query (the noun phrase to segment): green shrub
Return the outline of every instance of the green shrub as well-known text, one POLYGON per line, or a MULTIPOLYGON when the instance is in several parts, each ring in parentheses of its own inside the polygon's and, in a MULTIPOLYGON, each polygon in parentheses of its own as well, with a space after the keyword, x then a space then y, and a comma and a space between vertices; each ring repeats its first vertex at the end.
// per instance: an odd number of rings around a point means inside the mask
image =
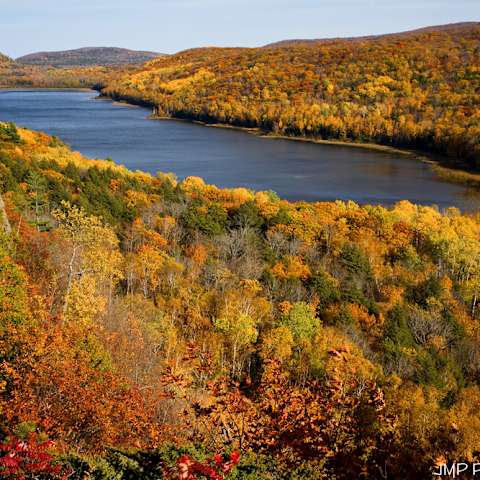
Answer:
POLYGON ((434 298, 438 299, 442 293, 442 289, 440 281, 437 277, 432 275, 424 281, 415 286, 410 287, 407 292, 407 296, 408 300, 421 306, 425 308, 428 306, 428 301, 430 298, 434 298))
POLYGON ((325 272, 320 270, 313 275, 307 285, 317 294, 319 301, 319 305, 318 310, 321 312, 329 305, 340 301, 341 297, 341 293, 338 286, 333 278, 325 272))
POLYGON ((8 142, 12 142, 18 144, 23 143, 17 129, 16 125, 12 122, 7 123, 0 123, 0 141, 8 142))
POLYGON ((235 228, 242 227, 261 228, 264 224, 264 220, 260 213, 258 208, 254 201, 248 201, 241 205, 233 214, 231 220, 231 226, 235 228))
POLYGON ((292 220, 291 216, 287 207, 283 206, 281 206, 278 211, 268 222, 269 226, 280 225, 288 225, 292 220))
POLYGON ((417 346, 408 323, 408 313, 404 307, 400 305, 396 305, 388 314, 386 319, 384 333, 384 340, 390 340, 391 344, 397 347, 405 347, 409 348, 417 346))
POLYGON ((296 342, 300 343, 306 340, 310 340, 319 328, 321 324, 320 320, 316 316, 311 306, 303 302, 296 302, 289 312, 282 319, 282 324, 289 328, 296 342))
POLYGON ((182 221, 186 227, 192 230, 198 230, 209 236, 219 235, 225 232, 228 218, 227 213, 224 208, 217 204, 203 205, 199 202, 195 202, 189 206, 182 216, 182 221))
POLYGON ((341 253, 340 258, 341 263, 346 270, 351 274, 360 276, 365 278, 369 278, 372 276, 372 272, 370 264, 365 254, 361 251, 359 247, 353 244, 349 244, 344 247, 341 253))

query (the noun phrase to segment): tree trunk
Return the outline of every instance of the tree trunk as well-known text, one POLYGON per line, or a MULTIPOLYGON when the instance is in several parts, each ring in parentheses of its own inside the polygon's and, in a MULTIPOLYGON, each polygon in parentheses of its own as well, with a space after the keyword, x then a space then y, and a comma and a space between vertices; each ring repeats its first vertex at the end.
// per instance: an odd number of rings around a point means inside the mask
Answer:
POLYGON ((0 194, 0 219, 2 223, 3 229, 4 229, 6 233, 11 233, 11 227, 7 216, 3 199, 0 194))

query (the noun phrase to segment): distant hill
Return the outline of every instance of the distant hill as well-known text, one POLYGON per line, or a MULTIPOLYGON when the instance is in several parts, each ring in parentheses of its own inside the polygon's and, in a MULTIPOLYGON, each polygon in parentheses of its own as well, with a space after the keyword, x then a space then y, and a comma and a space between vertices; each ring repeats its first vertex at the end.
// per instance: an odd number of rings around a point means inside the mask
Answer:
POLYGON ((320 43, 332 43, 340 40, 345 41, 361 41, 379 39, 383 39, 393 37, 411 36, 417 33, 422 34, 436 32, 453 32, 477 26, 480 26, 480 22, 462 22, 460 23, 456 23, 436 26, 432 26, 401 32, 376 35, 353 37, 339 37, 310 39, 289 39, 276 42, 265 45, 264 48, 281 47, 303 44, 320 43))
POLYGON ((140 64, 162 55, 160 53, 145 51, 137 51, 120 48, 106 47, 88 47, 72 50, 48 52, 41 52, 29 54, 16 59, 16 61, 23 64, 41 66, 68 67, 95 66, 108 66, 132 64, 140 64))
POLYGON ((112 81, 114 77, 131 72, 139 66, 138 64, 100 65, 78 65, 66 66, 62 68, 48 64, 36 64, 20 63, 1 53, 0 54, 0 88, 90 88, 102 86, 112 81))

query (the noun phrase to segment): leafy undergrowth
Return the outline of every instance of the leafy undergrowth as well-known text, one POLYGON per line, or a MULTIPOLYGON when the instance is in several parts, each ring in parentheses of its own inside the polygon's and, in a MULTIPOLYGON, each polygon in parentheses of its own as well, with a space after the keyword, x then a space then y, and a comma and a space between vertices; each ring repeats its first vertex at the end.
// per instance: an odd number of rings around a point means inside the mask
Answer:
POLYGON ((463 215, 455 209, 440 210, 401 202, 391 208, 357 205, 353 202, 289 203, 271 192, 216 188, 193 176, 179 183, 173 175, 131 172, 108 161, 93 161, 73 152, 57 138, 0 123, 0 190, 12 232, 0 233, 0 431, 4 476, 36 478, 29 468, 46 468, 44 474, 79 478, 117 479, 200 478, 265 479, 427 478, 438 461, 479 461, 480 361, 478 294, 480 283, 480 220, 478 214, 463 215))

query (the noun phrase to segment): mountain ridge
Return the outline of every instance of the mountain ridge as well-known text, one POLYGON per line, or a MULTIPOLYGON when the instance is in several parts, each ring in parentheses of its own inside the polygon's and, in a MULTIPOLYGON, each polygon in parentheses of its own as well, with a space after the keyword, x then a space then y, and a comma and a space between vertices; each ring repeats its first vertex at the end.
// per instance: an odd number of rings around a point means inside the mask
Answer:
POLYGON ((416 29, 373 35, 365 35, 349 37, 331 37, 307 39, 286 39, 266 44, 259 48, 271 48, 288 46, 302 44, 327 43, 341 41, 359 41, 381 39, 396 37, 410 36, 411 35, 442 31, 453 31, 476 26, 480 27, 480 22, 458 22, 447 24, 437 25, 422 27, 416 29))
POLYGON ((82 66, 108 66, 132 64, 140 64, 153 59, 164 54, 156 52, 146 51, 138 51, 129 49, 114 47, 83 47, 78 49, 66 50, 36 52, 19 57, 15 61, 21 64, 28 65, 61 67, 82 66))

